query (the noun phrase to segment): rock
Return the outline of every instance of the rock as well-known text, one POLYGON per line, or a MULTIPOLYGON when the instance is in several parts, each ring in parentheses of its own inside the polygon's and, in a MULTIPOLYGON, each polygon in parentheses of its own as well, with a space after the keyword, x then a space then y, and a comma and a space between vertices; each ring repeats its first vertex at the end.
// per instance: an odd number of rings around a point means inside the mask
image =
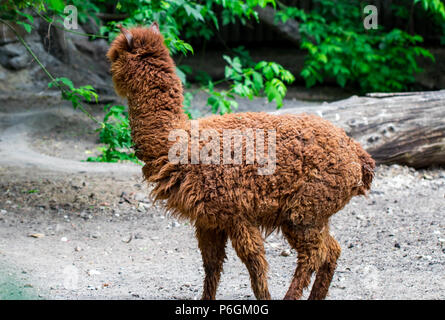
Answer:
POLYGON ((5 214, 8 212, 6 210, 2 209, 0 211, 1 214, 5 214))
POLYGON ((137 193, 134 195, 134 199, 137 201, 145 201, 146 199, 146 197, 144 193, 138 193, 140 192, 137 193))
POLYGON ((62 237, 60 240, 63 242, 67 242, 69 240, 65 237, 62 237))
POLYGON ((79 252, 81 251, 81 248, 78 246, 77 245, 74 249, 74 251, 79 252))
POLYGON ((21 43, 11 43, 0 47, 0 64, 6 68, 14 70, 19 70, 24 68, 28 66, 31 60, 30 55, 26 51, 26 50, 21 43))
MULTIPOLYGON (((63 75, 72 80, 75 86, 89 84, 96 88, 99 93, 107 95, 114 93, 109 80, 109 64, 105 57, 109 45, 103 38, 92 41, 86 37, 73 34, 54 27, 49 28, 49 24, 36 16, 33 22, 34 27, 31 33, 25 32, 21 26, 14 25, 17 31, 24 37, 31 49, 50 72, 56 75, 63 75)), ((48 81, 44 72, 32 59, 30 55, 9 29, 4 25, 0 23, 0 91, 21 97, 24 89, 28 95, 39 94, 43 90, 47 90, 48 81)), ((83 32, 82 26, 78 26, 78 32, 83 32)), ((30 98, 22 97, 26 102, 30 98)))
POLYGON ((290 256, 291 253, 290 250, 286 249, 287 250, 283 250, 280 255, 285 257, 290 256))
POLYGON ((134 239, 144 239, 144 238, 140 233, 136 233, 134 236, 134 239))
POLYGON ((102 273, 94 269, 92 269, 87 272, 89 276, 99 275, 102 273))
POLYGON ((45 235, 42 233, 32 233, 34 234, 29 234, 28 237, 37 238, 43 238, 45 235))
POLYGON ((82 25, 83 28, 86 33, 93 34, 98 34, 100 33, 100 29, 96 22, 92 17, 88 16, 86 19, 86 20, 82 25))
POLYGON ((138 208, 143 208, 146 212, 150 207, 150 205, 146 203, 142 202, 139 202, 139 204, 138 208))
POLYGON ((122 242, 126 243, 130 243, 132 241, 133 237, 133 236, 131 233, 128 238, 124 238, 120 240, 122 240, 122 242))
POLYGON ((119 203, 128 202, 126 203, 132 204, 133 204, 133 203, 128 194, 124 191, 123 191, 120 196, 121 200, 120 198, 119 203))
POLYGON ((23 55, 21 56, 13 57, 13 58, 9 60, 9 64, 12 69, 17 70, 23 69, 27 67, 30 63, 31 61, 27 55, 23 55))
POLYGON ((92 215, 88 214, 88 213, 84 211, 80 213, 80 217, 86 220, 91 219, 92 217, 92 215))
POLYGON ((400 249, 401 248, 400 244, 396 242, 394 245, 394 247, 400 249))
MULTIPOLYGON (((0 45, 18 41, 16 36, 5 24, 1 23, 0 24, 0 45)), ((26 32, 21 26, 15 24, 14 26, 21 36, 25 36, 26 32)))

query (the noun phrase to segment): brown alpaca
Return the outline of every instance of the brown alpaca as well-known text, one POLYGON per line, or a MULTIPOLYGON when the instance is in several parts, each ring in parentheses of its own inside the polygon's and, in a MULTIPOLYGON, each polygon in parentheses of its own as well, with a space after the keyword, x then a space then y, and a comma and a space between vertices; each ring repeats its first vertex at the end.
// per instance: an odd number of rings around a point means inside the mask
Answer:
MULTIPOLYGON (((316 277, 309 299, 322 299, 326 297, 341 249, 336 240, 330 235, 328 223, 331 216, 345 206, 353 196, 364 195, 371 185, 375 163, 369 155, 341 129, 334 126, 329 122, 313 115, 271 115, 264 113, 248 113, 230 114, 199 119, 199 130, 214 129, 221 137, 223 129, 276 129, 276 167, 273 174, 257 175, 258 164, 186 164, 169 162, 169 150, 175 142, 168 139, 172 129, 183 129, 190 134, 192 125, 182 110, 183 95, 181 83, 175 72, 175 66, 156 23, 149 28, 121 29, 122 33, 113 42, 107 56, 111 62, 111 70, 116 91, 121 95, 128 98, 131 129, 137 157, 145 163, 142 171, 146 180, 154 184, 152 193, 156 200, 165 199, 167 208, 175 217, 187 219, 194 225, 202 256, 205 273, 202 298, 214 300, 224 260, 226 243, 229 237, 237 254, 249 271, 253 291, 257 299, 270 299, 267 281, 267 264, 263 242, 262 231, 281 230, 290 244, 298 252, 298 265, 285 299, 299 299, 310 283, 311 275, 316 272, 316 277)), ((244 144, 243 155, 245 161, 246 153, 244 144)))

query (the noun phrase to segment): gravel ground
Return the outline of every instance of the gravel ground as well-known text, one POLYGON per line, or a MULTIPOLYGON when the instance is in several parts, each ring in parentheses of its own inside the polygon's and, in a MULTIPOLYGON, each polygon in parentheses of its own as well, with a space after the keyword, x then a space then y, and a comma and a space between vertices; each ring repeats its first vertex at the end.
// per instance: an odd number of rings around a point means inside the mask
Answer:
MULTIPOLYGON (((199 299, 202 288, 203 270, 196 239, 189 224, 176 221, 165 214, 161 203, 154 205, 146 196, 150 190, 141 182, 140 167, 128 165, 92 164, 78 161, 85 157, 84 151, 94 149, 97 145, 89 130, 82 130, 84 119, 59 110, 44 118, 49 123, 44 129, 32 114, 3 113, 0 122, 0 299, 199 299), (82 153, 82 157, 73 148, 74 143, 82 153)), ((368 197, 355 197, 345 209, 331 219, 331 231, 341 244, 343 251, 331 286, 329 299, 445 299, 445 169, 418 170, 394 165, 378 167, 372 190, 368 197)), ((296 254, 279 234, 274 233, 266 239, 265 247, 270 267, 269 282, 273 299, 282 299, 289 285, 296 264, 296 254)), ((247 272, 229 244, 228 255, 217 296, 218 299, 253 299, 247 272)), ((297 102, 286 101, 286 105, 293 106, 297 102)))

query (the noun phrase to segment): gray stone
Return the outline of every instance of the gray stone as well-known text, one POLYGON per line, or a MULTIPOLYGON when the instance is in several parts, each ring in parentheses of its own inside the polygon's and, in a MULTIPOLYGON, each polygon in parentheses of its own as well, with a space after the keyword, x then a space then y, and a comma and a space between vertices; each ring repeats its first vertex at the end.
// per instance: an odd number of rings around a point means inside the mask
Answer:
POLYGON ((30 56, 24 47, 19 43, 11 43, 0 47, 0 64, 6 68, 14 70, 19 70, 24 68, 28 66, 31 60, 30 56))

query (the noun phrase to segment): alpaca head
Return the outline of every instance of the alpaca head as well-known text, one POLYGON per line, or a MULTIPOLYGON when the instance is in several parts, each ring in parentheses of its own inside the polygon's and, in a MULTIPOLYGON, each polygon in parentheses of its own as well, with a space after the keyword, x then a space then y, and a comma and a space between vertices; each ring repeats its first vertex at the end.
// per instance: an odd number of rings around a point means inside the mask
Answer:
POLYGON ((137 27, 127 30, 120 26, 121 34, 115 38, 107 54, 107 56, 111 63, 111 71, 114 85, 117 93, 122 96, 126 97, 131 92, 137 92, 153 83, 160 77, 159 73, 160 69, 163 73, 170 72, 175 72, 174 64, 164 43, 164 39, 159 30, 158 24, 155 21, 149 28, 141 27, 137 27))

